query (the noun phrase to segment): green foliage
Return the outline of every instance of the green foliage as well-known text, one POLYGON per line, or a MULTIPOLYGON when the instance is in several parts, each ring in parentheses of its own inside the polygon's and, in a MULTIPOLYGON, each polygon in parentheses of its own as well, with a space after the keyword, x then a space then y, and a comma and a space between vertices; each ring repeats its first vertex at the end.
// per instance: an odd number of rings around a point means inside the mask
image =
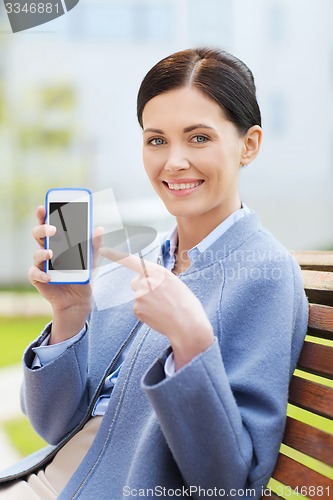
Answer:
POLYGON ((23 127, 19 130, 19 146, 22 151, 29 149, 37 150, 43 148, 47 150, 54 149, 58 149, 62 150, 65 148, 69 148, 72 142, 73 136, 72 132, 68 129, 64 128, 60 129, 45 128, 38 125, 35 126, 23 127))
POLYGON ((34 452, 43 447, 47 444, 34 430, 26 417, 19 417, 6 422, 4 423, 4 429, 8 437, 12 444, 22 456, 26 456, 34 452))
MULTIPOLYGON (((46 188, 46 184, 40 178, 32 177, 29 173, 25 173, 17 177, 11 183, 5 182, 0 186, 0 199, 4 206, 11 208, 10 213, 11 222, 16 225, 21 224, 31 213, 27 207, 34 207, 34 209, 43 201, 46 188)), ((0 223, 4 224, 8 218, 4 212, 0 212, 0 223)))
POLYGON ((39 335, 45 325, 48 321, 48 317, 42 316, 40 317, 0 317, 0 367, 11 366, 9 365, 20 363, 22 359, 23 353, 28 344, 39 335))
POLYGON ((26 87, 17 97, 15 106, 11 107, 10 100, 7 104, 4 98, 3 87, 0 80, 0 125, 6 129, 6 147, 3 155, 5 159, 3 171, 0 177, 0 226, 5 225, 9 222, 14 225, 23 225, 26 220, 37 206, 43 202, 45 192, 51 187, 78 185, 86 183, 86 170, 87 160, 83 158, 80 146, 80 136, 76 127, 77 121, 77 91, 71 82, 47 83, 38 87, 26 87))
POLYGON ((71 84, 65 85, 57 84, 59 85, 50 85, 48 88, 47 86, 40 89, 40 100, 41 104, 44 109, 60 109, 68 111, 72 111, 76 106, 76 96, 75 91, 71 85, 71 84))

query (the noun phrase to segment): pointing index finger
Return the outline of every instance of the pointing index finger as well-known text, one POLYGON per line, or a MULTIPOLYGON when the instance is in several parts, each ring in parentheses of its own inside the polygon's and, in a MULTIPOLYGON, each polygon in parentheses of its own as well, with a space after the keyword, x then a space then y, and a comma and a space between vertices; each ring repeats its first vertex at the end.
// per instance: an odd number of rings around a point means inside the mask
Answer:
MULTIPOLYGON (((144 260, 140 251, 140 258, 132 254, 128 254, 117 251, 107 247, 102 247, 99 251, 100 255, 109 259, 113 261, 118 262, 125 267, 134 271, 143 276, 148 277, 156 268, 157 264, 152 263, 144 260)), ((160 268, 160 266, 157 267, 160 268)))

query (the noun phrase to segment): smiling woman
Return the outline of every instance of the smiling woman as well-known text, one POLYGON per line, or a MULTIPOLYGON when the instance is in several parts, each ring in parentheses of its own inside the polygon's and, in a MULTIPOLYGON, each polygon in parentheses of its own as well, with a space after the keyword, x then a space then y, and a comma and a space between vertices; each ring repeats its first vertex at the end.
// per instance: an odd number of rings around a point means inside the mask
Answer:
POLYGON ((162 94, 151 99, 145 106, 142 117, 144 133, 143 159, 150 181, 170 212, 179 218, 191 217, 191 233, 194 239, 190 243, 190 248, 198 243, 218 225, 241 206, 238 188, 240 166, 248 163, 254 159, 259 151, 261 136, 261 129, 259 125, 252 126, 244 135, 240 133, 235 125, 227 119, 219 104, 194 87, 186 86, 162 94))
POLYGON ((140 256, 119 254, 114 249, 103 247, 100 230, 94 233, 94 252, 119 263, 96 279, 93 292, 90 285, 50 285, 42 264, 51 257, 43 247, 43 239, 55 235, 55 228, 44 223, 45 211, 41 206, 37 211, 38 224, 32 233, 39 245, 29 274, 31 282, 52 305, 54 319, 27 349, 24 358, 25 380, 22 400, 24 410, 41 436, 57 448, 46 449, 3 473, 0 498, 105 498, 120 499, 139 491, 186 497, 200 498, 205 491, 209 497, 231 496, 259 498, 273 470, 284 428, 289 382, 298 358, 307 326, 308 306, 298 265, 286 249, 262 227, 256 214, 240 200, 238 185, 241 166, 249 164, 258 154, 262 135, 260 114, 252 74, 245 64, 222 50, 198 49, 178 52, 157 63, 144 78, 138 94, 138 119, 143 131, 143 155, 145 170, 155 190, 176 220, 176 226, 164 241, 148 248, 140 256), (103 311, 91 300, 103 295, 103 311))

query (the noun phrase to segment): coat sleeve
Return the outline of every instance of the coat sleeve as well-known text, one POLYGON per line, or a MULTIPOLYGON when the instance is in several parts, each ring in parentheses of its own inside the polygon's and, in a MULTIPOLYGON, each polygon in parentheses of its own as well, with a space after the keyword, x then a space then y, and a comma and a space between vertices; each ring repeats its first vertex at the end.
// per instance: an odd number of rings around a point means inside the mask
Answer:
POLYGON ((87 377, 87 351, 88 347, 87 332, 75 343, 62 354, 46 365, 37 369, 31 368, 35 354, 31 348, 38 346, 49 333, 50 324, 38 340, 30 345, 25 352, 23 361, 24 369, 24 379, 21 391, 21 405, 24 412, 37 432, 50 444, 57 444, 72 430, 78 425, 86 412, 88 404, 87 377))
POLYGON ((162 360, 157 361, 144 376, 142 384, 159 420, 161 427, 186 484, 192 487, 193 498, 199 498, 199 488, 221 490, 234 497, 234 490, 256 489, 256 496, 250 494, 251 498, 260 498, 261 488, 266 486, 275 464, 284 428, 289 382, 303 342, 308 319, 308 306, 299 269, 293 259, 288 258, 283 262, 274 265, 276 279, 266 279, 271 273, 266 263, 266 278, 263 272, 260 279, 249 279, 247 283, 225 283, 221 303, 219 335, 214 344, 169 378, 164 377, 162 360))

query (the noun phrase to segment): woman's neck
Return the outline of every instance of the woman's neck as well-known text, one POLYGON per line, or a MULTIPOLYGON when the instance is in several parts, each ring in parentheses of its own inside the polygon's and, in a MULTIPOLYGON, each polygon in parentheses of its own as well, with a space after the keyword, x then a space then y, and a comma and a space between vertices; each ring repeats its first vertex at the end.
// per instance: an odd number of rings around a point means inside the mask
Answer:
POLYGON ((184 257, 188 251, 199 243, 219 225, 233 213, 241 208, 241 202, 239 198, 233 204, 223 211, 220 212, 219 216, 213 217, 211 212, 207 212, 199 217, 177 217, 178 241, 178 254, 184 257))

